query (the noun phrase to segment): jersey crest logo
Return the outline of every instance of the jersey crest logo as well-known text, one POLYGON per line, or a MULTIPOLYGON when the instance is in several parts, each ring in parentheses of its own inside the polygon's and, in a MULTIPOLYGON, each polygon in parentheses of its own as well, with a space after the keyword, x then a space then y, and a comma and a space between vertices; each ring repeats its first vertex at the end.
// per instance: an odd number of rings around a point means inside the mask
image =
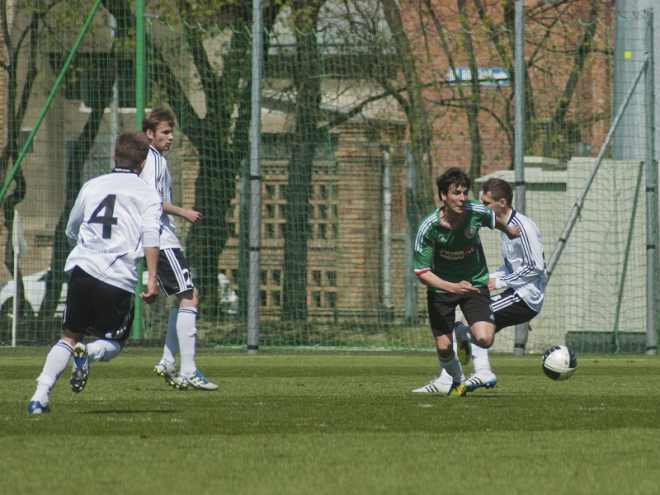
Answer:
POLYGON ((473 226, 469 226, 465 231, 465 234, 466 238, 470 239, 474 238, 477 233, 477 229, 473 226))

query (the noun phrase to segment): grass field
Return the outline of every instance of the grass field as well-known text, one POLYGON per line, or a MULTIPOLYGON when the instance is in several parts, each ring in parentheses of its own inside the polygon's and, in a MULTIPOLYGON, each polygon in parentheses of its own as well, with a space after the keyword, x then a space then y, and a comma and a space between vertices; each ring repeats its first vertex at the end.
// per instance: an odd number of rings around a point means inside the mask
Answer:
POLYGON ((94 364, 87 388, 78 396, 70 392, 66 375, 51 394, 51 415, 29 416, 25 411, 48 348, 0 349, 0 494, 450 494, 660 494, 660 358, 640 356, 578 356, 578 373, 567 382, 551 382, 540 370, 540 356, 491 356, 499 386, 455 399, 410 393, 437 373, 437 362, 431 352, 378 352, 264 351, 250 357, 243 351, 200 350, 198 367, 222 387, 216 392, 170 390, 151 370, 161 350, 129 348, 111 363, 94 364))

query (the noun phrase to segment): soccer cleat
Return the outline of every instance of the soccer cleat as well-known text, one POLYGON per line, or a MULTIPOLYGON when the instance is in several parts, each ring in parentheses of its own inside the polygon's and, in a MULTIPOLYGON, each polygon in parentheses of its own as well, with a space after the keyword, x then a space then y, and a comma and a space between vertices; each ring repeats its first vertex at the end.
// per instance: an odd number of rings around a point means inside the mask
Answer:
POLYGON ((449 380, 445 380, 443 376, 432 380, 426 385, 419 388, 413 390, 413 393, 438 393, 446 395, 451 388, 452 383, 450 377, 449 380))
POLYGON ((472 352, 471 343, 466 340, 459 340, 458 334, 456 330, 459 324, 458 321, 455 325, 456 340, 457 348, 457 356, 459 361, 461 365, 465 366, 469 364, 472 358, 472 352))
POLYGON ((49 404, 43 405, 37 401, 31 401, 28 407, 28 414, 43 414, 50 413, 51 411, 48 405, 49 404))
POLYGON ((188 388, 188 384, 179 372, 178 368, 174 365, 158 362, 154 368, 154 373, 164 378, 167 384, 177 389, 181 390, 185 390, 188 388))
POLYGON ((465 396, 466 392, 467 392, 465 382, 453 382, 446 396, 449 397, 460 397, 465 396))
POLYGON ((473 372, 470 377, 464 382, 466 386, 466 391, 471 392, 479 388, 484 387, 488 389, 495 387, 497 383, 497 379, 495 374, 489 371, 473 372))
POLYGON ((70 377, 70 384, 71 390, 75 393, 81 392, 84 388, 88 379, 90 370, 89 365, 89 357, 86 346, 80 342, 73 347, 73 354, 74 362, 70 377))
POLYGON ((211 382, 206 379, 198 369, 193 374, 188 376, 184 375, 181 375, 186 382, 187 382, 188 386, 199 389, 213 391, 218 389, 218 385, 211 382))

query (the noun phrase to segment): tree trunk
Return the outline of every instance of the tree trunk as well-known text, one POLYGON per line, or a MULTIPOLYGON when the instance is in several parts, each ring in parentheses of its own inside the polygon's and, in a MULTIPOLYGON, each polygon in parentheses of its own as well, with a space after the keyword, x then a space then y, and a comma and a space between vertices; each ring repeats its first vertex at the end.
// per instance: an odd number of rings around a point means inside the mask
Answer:
MULTIPOLYGON (((289 162, 286 194, 284 238, 284 270, 282 320, 307 320, 307 242, 311 236, 309 221, 312 213, 310 202, 312 191, 311 182, 315 150, 319 142, 318 122, 320 113, 321 93, 321 68, 316 33, 319 4, 308 16, 296 15, 296 68, 294 74, 294 84, 296 96, 296 107, 295 111, 296 129, 293 135, 292 154, 289 162)), ((302 5, 298 4, 297 10, 302 11, 302 5)))

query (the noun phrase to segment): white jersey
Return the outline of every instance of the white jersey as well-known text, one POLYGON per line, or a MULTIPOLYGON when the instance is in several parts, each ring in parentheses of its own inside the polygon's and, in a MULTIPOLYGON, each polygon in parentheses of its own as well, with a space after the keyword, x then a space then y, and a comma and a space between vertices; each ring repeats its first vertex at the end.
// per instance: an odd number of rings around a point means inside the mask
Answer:
MULTIPOLYGON (((150 150, 144 168, 139 176, 155 188, 162 201, 172 204, 172 182, 168 167, 166 158, 154 148, 150 146, 150 150)), ((177 248, 181 249, 181 244, 175 233, 175 224, 173 215, 168 215, 163 213, 162 223, 163 225, 160 242, 160 249, 177 248)))
POLYGON ((535 223, 527 217, 513 209, 506 225, 518 225, 521 230, 520 238, 510 239, 502 232, 502 255, 506 264, 489 276, 497 279, 497 289, 503 289, 512 288, 533 311, 540 312, 543 302, 547 276, 541 233, 535 223))
POLYGON ((161 226, 162 204, 155 190, 135 173, 125 169, 115 169, 111 173, 94 178, 83 185, 70 214, 66 230, 66 235, 70 245, 75 246, 66 261, 65 272, 70 273, 77 266, 95 278, 108 284, 134 293, 137 283, 137 265, 140 259, 144 257, 144 247, 158 247, 161 226))

